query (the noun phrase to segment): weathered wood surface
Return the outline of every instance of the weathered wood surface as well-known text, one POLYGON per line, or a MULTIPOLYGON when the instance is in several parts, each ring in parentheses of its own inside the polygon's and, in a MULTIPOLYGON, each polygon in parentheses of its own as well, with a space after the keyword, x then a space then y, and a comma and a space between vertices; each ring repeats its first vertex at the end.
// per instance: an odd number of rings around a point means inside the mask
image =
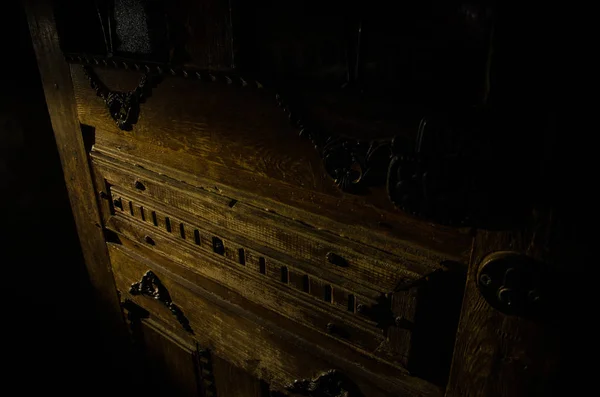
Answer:
MULTIPOLYGON (((277 214, 247 205, 244 201, 198 189, 139 168, 133 168, 114 159, 101 155, 102 147, 97 145, 93 155, 95 168, 110 184, 112 197, 107 201, 118 199, 123 209, 115 208, 116 212, 142 221, 151 228, 137 231, 133 225, 112 222, 110 227, 144 244, 143 236, 148 233, 156 244, 153 248, 202 272, 208 270, 205 266, 196 267, 198 249, 214 257, 212 241, 215 235, 224 243, 224 258, 219 256, 218 260, 238 264, 240 248, 244 250, 246 258, 244 268, 256 274, 260 272, 259 256, 263 258, 266 276, 275 283, 272 288, 281 289, 281 269, 285 267, 288 274, 289 286, 312 296, 316 301, 323 302, 326 288, 331 289, 331 304, 346 313, 352 295, 354 312, 358 304, 371 307, 382 293, 391 291, 398 283, 409 283, 440 268, 440 263, 453 257, 438 256, 425 250, 405 251, 403 256, 394 257, 369 247, 331 235, 325 230, 317 230, 297 222, 291 222, 277 214), (341 268, 330 264, 326 259, 326 252, 334 252, 348 259, 349 266, 341 268), (164 240, 165 235, 181 243, 164 240), (170 220, 168 231, 165 222, 166 217, 170 220), (141 183, 142 189, 136 187, 136 183, 141 183)), ((461 282, 451 277, 445 280, 447 287, 437 283, 441 293, 430 293, 422 297, 433 302, 424 304, 416 299, 414 292, 394 294, 394 314, 403 318, 404 328, 388 327, 390 340, 385 342, 366 338, 341 321, 336 325, 350 333, 349 341, 384 359, 410 366, 411 371, 418 371, 425 379, 434 378, 442 385, 449 363, 462 291, 461 282), (415 309, 416 305, 423 305, 417 326, 423 334, 417 340, 417 347, 411 344, 411 335, 415 322, 415 309), (409 352, 413 349, 424 357, 409 358, 409 352)), ((288 314, 274 294, 272 301, 261 301, 264 306, 316 328, 324 333, 329 320, 304 314, 299 317, 292 306, 288 314)), ((257 288, 244 289, 252 280, 239 280, 226 284, 243 295, 257 288)), ((232 276, 225 268, 206 275, 220 282, 225 282, 232 276)), ((254 292, 250 299, 258 297, 254 292)))
MULTIPOLYGON (((310 219, 303 220, 317 227, 325 228, 391 251, 397 250, 395 241, 403 240, 440 252, 449 253, 466 261, 470 238, 468 230, 454 229, 419 221, 394 208, 382 187, 365 196, 342 194, 326 174, 320 158, 310 143, 300 139, 284 113, 278 108, 272 95, 260 89, 244 88, 209 82, 186 80, 182 78, 165 77, 142 106, 139 120, 132 133, 122 133, 108 115, 105 105, 95 94, 79 65, 71 65, 78 106, 78 113, 81 123, 96 127, 96 146, 113 155, 190 184, 226 194, 233 191, 243 193, 245 197, 261 208, 270 208, 294 218, 294 208, 299 208, 313 214, 310 219)), ((139 78, 137 73, 98 69, 99 76, 113 90, 129 90, 134 88, 139 78)))
POLYGON ((342 278, 354 278, 353 282, 361 284, 376 291, 389 292, 401 281, 414 280, 441 268, 442 262, 454 259, 450 256, 439 255, 408 245, 403 255, 393 255, 387 252, 337 236, 327 230, 319 230, 269 211, 249 205, 237 197, 226 197, 201 190, 195 191, 181 189, 182 185, 174 186, 177 182, 158 176, 133 170, 120 169, 108 164, 100 166, 100 162, 94 162, 112 186, 111 191, 122 192, 127 196, 139 198, 146 202, 153 202, 163 210, 191 222, 205 224, 253 241, 257 244, 279 251, 290 260, 298 261, 324 269, 342 278), (327 258, 327 253, 334 253, 345 259, 347 265, 341 266, 330 263, 327 258), (135 189, 135 183, 142 183, 144 189, 135 189))
POLYGON ((547 266, 555 267, 560 259, 556 255, 558 246, 549 243, 548 237, 553 233, 552 228, 556 226, 549 216, 540 218, 534 227, 508 232, 479 231, 474 241, 471 263, 469 269, 450 378, 446 397, 498 397, 543 396, 552 395, 554 381, 553 377, 557 375, 561 331, 553 319, 544 318, 540 319, 505 315, 489 305, 478 290, 476 277, 481 263, 484 257, 492 252, 509 250, 524 253, 542 262, 547 266))
POLYGON ((240 181, 244 181, 248 190, 236 189, 219 182, 227 179, 230 171, 223 169, 224 174, 210 176, 203 172, 196 172, 195 169, 204 169, 207 163, 198 158, 162 150, 158 146, 141 144, 138 140, 96 130, 96 142, 94 153, 97 157, 106 156, 105 162, 119 163, 139 165, 137 174, 145 176, 158 173, 169 177, 171 187, 186 191, 207 191, 223 196, 224 200, 234 198, 261 209, 278 214, 302 224, 375 247, 383 251, 402 256, 415 253, 431 257, 434 261, 441 258, 466 263, 471 239, 468 235, 442 227, 434 226, 405 217, 403 221, 389 225, 379 220, 389 220, 389 213, 377 210, 373 207, 354 203, 348 200, 360 200, 359 196, 341 200, 331 200, 326 196, 300 189, 291 188, 284 184, 279 185, 271 184, 287 203, 251 193, 257 177, 236 172, 240 181), (178 161, 178 165, 184 172, 163 164, 178 161), (125 155, 133 152, 153 160, 125 155), (306 199, 319 200, 315 205, 306 199))
POLYGON ((323 370, 337 368, 351 376, 366 396, 376 397, 405 395, 416 396, 441 396, 441 390, 431 384, 373 360, 366 360, 357 352, 342 345, 329 343, 326 336, 319 334, 249 302, 227 288, 221 287, 198 275, 160 257, 141 247, 136 250, 143 253, 143 257, 119 245, 109 244, 117 284, 123 298, 131 299, 174 328, 182 329, 174 316, 159 301, 141 296, 132 296, 127 292, 131 284, 138 281, 145 272, 152 269, 169 292, 173 302, 179 306, 190 322, 194 338, 203 346, 209 347, 213 353, 254 376, 267 382, 272 388, 280 390, 294 379, 312 377, 323 370), (225 296, 228 303, 216 296, 225 296), (295 329, 292 334, 286 329, 295 329))
MULTIPOLYGON (((219 283, 249 300, 267 309, 315 329, 324 334, 328 331, 327 327, 329 323, 335 323, 340 332, 344 331, 344 337, 333 334, 337 342, 354 346, 374 357, 378 353, 384 355, 386 351, 378 352, 377 349, 384 339, 382 331, 376 328, 374 324, 370 324, 358 314, 350 313, 331 304, 325 304, 322 293, 318 298, 288 287, 279 281, 281 277, 279 268, 274 269, 271 276, 249 271, 240 265, 236 265, 220 255, 214 253, 210 255, 200 250, 194 250, 189 246, 166 236, 164 232, 141 225, 135 221, 126 220, 121 217, 116 217, 108 224, 111 229, 141 245, 147 246, 151 249, 212 280, 219 283), (152 244, 145 243, 146 235, 152 238, 152 244)), ((313 277, 310 282, 313 287, 321 281, 313 277)), ((268 257, 266 263, 272 263, 268 257)), ((368 303, 363 300, 362 304, 368 305, 368 303)))
POLYGON ((120 310, 105 243, 88 160, 77 115, 75 99, 69 66, 65 61, 61 52, 51 5, 45 1, 28 0, 24 2, 49 112, 61 161, 72 209, 88 273, 102 308, 106 312, 115 333, 120 334, 124 331, 120 310))

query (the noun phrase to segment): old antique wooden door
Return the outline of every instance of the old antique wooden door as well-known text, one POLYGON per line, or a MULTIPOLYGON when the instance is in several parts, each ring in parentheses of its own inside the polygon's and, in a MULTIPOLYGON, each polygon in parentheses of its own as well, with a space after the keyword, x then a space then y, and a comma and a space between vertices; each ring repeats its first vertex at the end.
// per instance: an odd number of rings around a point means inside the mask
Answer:
POLYGON ((571 304, 570 298, 556 298, 557 284, 572 286, 564 269, 577 250, 568 206, 552 194, 555 177, 565 170, 556 160, 555 124, 556 94, 546 83, 555 69, 545 68, 552 39, 552 10, 521 6, 518 13, 493 1, 418 1, 413 3, 320 1, 155 0, 25 1, 29 24, 87 267, 106 321, 124 345, 117 345, 150 392, 160 395, 205 396, 449 396, 546 396, 559 392, 564 327, 553 314, 571 304))

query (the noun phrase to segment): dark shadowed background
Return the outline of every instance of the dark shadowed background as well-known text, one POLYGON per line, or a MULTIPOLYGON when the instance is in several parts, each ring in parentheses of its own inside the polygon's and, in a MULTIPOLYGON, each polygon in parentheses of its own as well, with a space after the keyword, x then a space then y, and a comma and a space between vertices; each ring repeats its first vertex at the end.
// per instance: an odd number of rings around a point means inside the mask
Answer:
POLYGON ((3 7, 3 15, 13 23, 0 24, 3 71, 0 75, 0 194, 4 220, 0 229, 0 263, 2 267, 2 291, 4 307, 2 318, 2 355, 6 379, 17 387, 14 395, 31 395, 35 393, 58 392, 62 395, 114 395, 114 358, 101 323, 97 320, 66 190, 62 172, 24 12, 20 2, 8 2, 3 7), (87 385, 84 393, 81 385, 87 385))

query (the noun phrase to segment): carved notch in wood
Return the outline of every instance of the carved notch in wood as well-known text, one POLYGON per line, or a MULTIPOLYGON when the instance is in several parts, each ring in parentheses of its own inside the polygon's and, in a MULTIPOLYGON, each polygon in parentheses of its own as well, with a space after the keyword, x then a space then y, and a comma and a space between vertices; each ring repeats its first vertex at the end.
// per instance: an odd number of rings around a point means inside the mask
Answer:
POLYGON ((133 295, 144 295, 150 297, 163 303, 176 318, 185 330, 191 333, 193 333, 188 320, 180 308, 172 302, 170 295, 168 291, 152 271, 147 271, 139 282, 132 284, 129 292, 133 295))
POLYGON ((118 92, 109 90, 100 80, 97 75, 91 67, 85 66, 82 68, 89 80, 91 86, 96 92, 97 96, 103 99, 108 109, 110 115, 120 129, 128 131, 132 130, 133 126, 138 120, 140 109, 140 105, 150 94, 153 82, 153 76, 143 73, 137 86, 134 90, 127 92, 118 92))
POLYGON ((332 369, 322 373, 314 379, 308 379, 296 380, 285 388, 290 392, 305 396, 316 397, 363 397, 363 395, 355 384, 338 370, 332 369))

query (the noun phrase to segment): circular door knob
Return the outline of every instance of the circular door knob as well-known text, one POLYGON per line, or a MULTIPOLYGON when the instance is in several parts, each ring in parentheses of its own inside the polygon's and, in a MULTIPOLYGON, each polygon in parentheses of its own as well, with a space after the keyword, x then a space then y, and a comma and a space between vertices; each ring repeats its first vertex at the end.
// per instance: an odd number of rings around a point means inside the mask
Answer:
POLYGON ((542 298, 540 291, 542 282, 541 265, 532 258, 520 253, 505 251, 493 253, 485 257, 480 267, 477 277, 478 288, 486 301, 492 306, 503 313, 511 315, 528 315, 539 311, 542 298))

